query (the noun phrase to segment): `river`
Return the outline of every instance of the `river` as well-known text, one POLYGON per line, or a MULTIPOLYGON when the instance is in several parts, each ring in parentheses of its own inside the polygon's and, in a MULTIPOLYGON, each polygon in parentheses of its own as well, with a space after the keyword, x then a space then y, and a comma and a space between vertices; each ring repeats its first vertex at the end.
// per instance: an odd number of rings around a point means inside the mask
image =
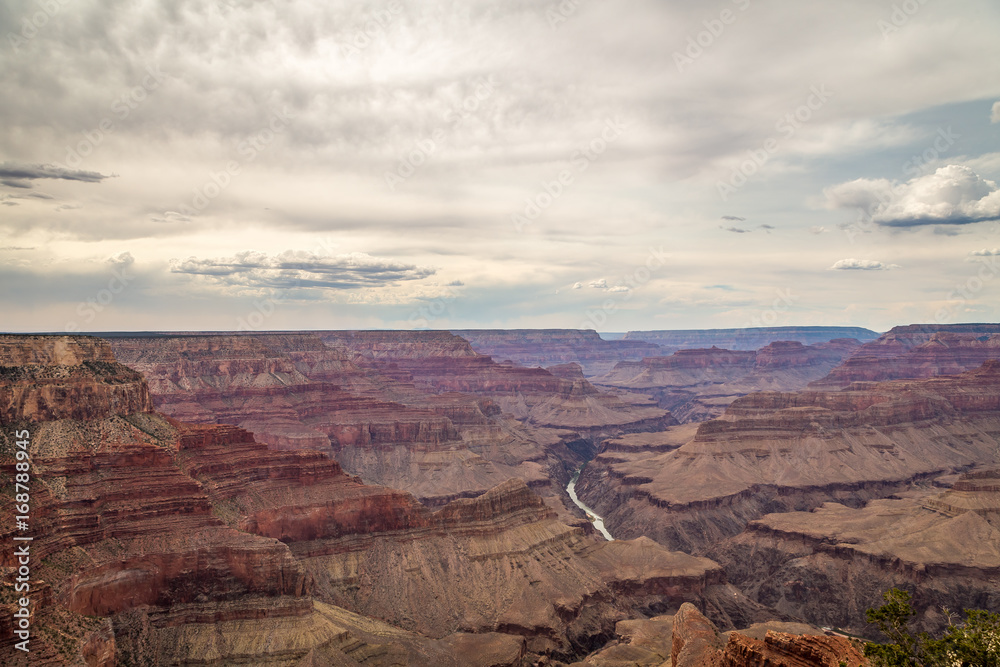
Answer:
POLYGON ((574 474, 566 488, 568 494, 573 502, 580 508, 590 517, 592 517, 592 522, 596 529, 609 541, 614 541, 613 537, 606 528, 603 519, 581 501, 578 497, 575 490, 576 483, 584 466, 581 466, 574 474))

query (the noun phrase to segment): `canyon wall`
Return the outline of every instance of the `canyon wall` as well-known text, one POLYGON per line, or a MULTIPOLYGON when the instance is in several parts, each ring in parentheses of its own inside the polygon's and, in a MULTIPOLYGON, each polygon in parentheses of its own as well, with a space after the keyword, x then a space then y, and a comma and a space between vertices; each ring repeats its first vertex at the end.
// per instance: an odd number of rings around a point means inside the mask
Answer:
POLYGON ((619 361, 638 360, 663 353, 658 345, 638 340, 605 340, 594 330, 538 329, 523 330, 456 330, 451 332, 467 340, 474 350, 502 362, 508 360, 525 367, 543 367, 571 363, 579 364, 586 376, 604 375, 619 361))
POLYGON ((774 342, 758 350, 745 351, 727 350, 718 348, 681 350, 670 356, 646 358, 640 361, 619 362, 609 374, 591 379, 597 387, 645 393, 654 398, 659 406, 668 410, 681 422, 704 421, 721 415, 732 401, 741 396, 758 391, 794 391, 806 388, 810 382, 823 377, 853 353, 861 344, 853 339, 836 339, 831 341, 807 346, 795 341, 774 342))
MULTIPOLYGON (((91 384, 114 384, 127 376, 140 397, 147 390, 141 378, 121 373, 107 343, 78 337, 6 337, 0 360, 1 395, 35 396, 41 390, 28 378, 38 378, 53 399, 41 410, 37 401, 13 402, 0 419, 0 456, 4 495, 12 495, 17 431, 29 430, 31 462, 32 664, 370 664, 513 665, 544 655, 572 659, 604 644, 619 621, 672 610, 689 601, 723 624, 752 621, 768 613, 729 585, 721 568, 710 560, 670 551, 648 539, 606 542, 578 526, 569 526, 520 479, 510 479, 474 499, 459 499, 433 511, 405 492, 363 484, 320 451, 273 451, 239 426, 185 423, 151 410, 148 401, 124 401, 114 391, 77 409, 59 403, 59 396, 71 400, 91 384), (61 347, 87 351, 62 355, 61 347)), ((7 624, 0 638, 0 657, 6 665, 30 664, 17 650, 7 624)), ((12 544, 13 506, 0 508, 0 541, 12 544)), ((15 605, 7 593, 0 600, 0 617, 11 620, 15 605)), ((13 556, 6 549, 0 562, 5 578, 12 576, 13 556)), ((291 369, 275 367, 266 375, 294 377, 291 369)))
POLYGON ((856 381, 882 381, 895 379, 918 378, 956 374, 978 367, 990 359, 1000 359, 1000 325, 988 324, 969 324, 965 325, 914 325, 897 327, 859 348, 839 366, 833 369, 826 377, 816 380, 811 386, 817 389, 841 389, 856 381))
POLYGON ((623 340, 648 342, 661 346, 667 354, 683 349, 697 349, 715 346, 731 350, 756 350, 778 341, 796 341, 808 346, 841 338, 852 338, 864 342, 878 338, 878 333, 859 327, 790 326, 792 327, 768 327, 729 329, 637 331, 627 332, 623 340))
MULTIPOLYGON (((648 535, 671 547, 710 555, 715 544, 742 531, 748 522, 770 512, 811 509, 826 501, 842 502, 856 507, 870 499, 884 497, 907 487, 914 480, 1000 461, 1000 362, 992 361, 959 376, 879 383, 858 383, 841 392, 757 393, 735 400, 722 418, 702 423, 688 441, 664 451, 653 448, 607 446, 585 469, 576 487, 580 498, 602 515, 611 533, 625 537, 648 535)), ((681 438, 664 435, 660 441, 673 445, 681 438)))

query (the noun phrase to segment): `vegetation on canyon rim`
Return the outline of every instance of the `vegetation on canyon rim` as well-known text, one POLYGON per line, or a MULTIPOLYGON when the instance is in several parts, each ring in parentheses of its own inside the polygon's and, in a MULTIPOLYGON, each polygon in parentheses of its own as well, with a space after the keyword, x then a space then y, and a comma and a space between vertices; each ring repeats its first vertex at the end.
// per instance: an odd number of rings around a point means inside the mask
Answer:
POLYGON ((949 617, 949 625, 940 638, 936 638, 925 632, 912 633, 907 624, 916 613, 910 603, 911 595, 906 591, 894 588, 882 594, 886 604, 867 610, 866 616, 869 623, 876 625, 892 642, 885 644, 868 643, 865 647, 865 654, 876 667, 898 667, 918 665, 922 667, 995 667, 1000 664, 1000 614, 977 609, 965 609, 966 618, 963 623, 953 623, 946 609, 944 614, 949 617))

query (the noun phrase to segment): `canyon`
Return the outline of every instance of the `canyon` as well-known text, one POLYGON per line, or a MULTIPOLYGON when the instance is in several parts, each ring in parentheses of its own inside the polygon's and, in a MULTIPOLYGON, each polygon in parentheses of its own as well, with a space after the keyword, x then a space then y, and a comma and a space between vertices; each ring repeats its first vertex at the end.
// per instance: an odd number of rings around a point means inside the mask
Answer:
POLYGON ((789 326, 785 327, 758 327, 731 329, 637 331, 628 331, 622 339, 624 341, 653 343, 663 348, 665 354, 684 349, 701 349, 716 346, 724 349, 750 351, 759 349, 775 342, 792 341, 808 345, 823 343, 840 338, 850 338, 865 342, 873 340, 879 336, 876 332, 860 327, 789 326))
POLYGON ((525 367, 547 367, 565 364, 578 364, 587 377, 606 374, 619 361, 637 361, 646 357, 659 356, 664 352, 660 345, 640 340, 605 340, 597 331, 590 330, 538 329, 534 330, 457 330, 450 332, 464 338, 478 352, 503 362, 508 360, 525 367))
POLYGON ((910 378, 923 378, 938 375, 952 375, 978 367, 988 360, 1000 358, 1000 324, 962 324, 958 325, 912 325, 897 327, 856 349, 844 363, 834 369, 826 376, 813 382, 810 386, 819 389, 842 389, 857 381, 879 381, 910 378))
MULTIPOLYGON (((223 424, 189 424, 156 411, 146 383, 137 372, 116 361, 108 342, 86 336, 0 336, 0 457, 6 494, 12 492, 16 432, 30 431, 32 564, 31 591, 33 640, 30 664, 376 664, 515 665, 535 655, 571 660, 605 644, 618 622, 672 612, 689 602, 726 627, 753 623, 770 615, 730 585, 722 568, 708 559, 668 550, 649 538, 608 542, 580 526, 567 525, 525 481, 514 476, 478 495, 430 508, 405 491, 363 483, 320 450, 270 448, 241 427, 223 424)), ((29 664, 12 646, 11 623, 4 624, 0 645, 5 664, 29 664)), ((11 503, 2 508, 2 541, 10 543, 14 524, 11 503)), ((5 587, 0 606, 3 618, 13 621, 13 592, 5 587)), ((8 582, 15 563, 6 549, 1 563, 8 582)), ((272 367, 270 375, 295 379, 290 368, 272 367)))
MULTIPOLYGON (((999 609, 1000 550, 1000 325, 910 325, 882 334, 835 327, 755 330, 740 338, 727 331, 651 332, 651 340, 603 340, 592 331, 341 331, 133 334, 89 336, 0 335, 0 465, 11 480, 16 430, 30 428, 32 436, 32 609, 37 641, 32 664, 250 664, 633 665, 865 664, 855 642, 817 630, 821 624, 875 639, 863 615, 893 585, 913 592, 919 630, 939 631, 946 621, 939 607, 999 609), (603 539, 565 490, 576 472, 575 494, 602 517, 615 540, 603 539), (687 339, 731 344, 673 350, 669 344, 687 339), (739 347, 783 334, 751 350, 739 347)), ((15 595, 8 586, 0 599, 0 622, 12 628, 15 595)), ((0 538, 10 543, 14 520, 8 503, 0 538)), ((20 664, 5 629, 0 650, 20 664)), ((6 551, 0 567, 14 571, 6 551)))
POLYGON ((693 426, 670 427, 658 439, 658 447, 607 445, 585 469, 576 487, 581 499, 600 513, 613 534, 625 537, 645 534, 668 546, 696 553, 710 553, 712 545, 743 530, 748 521, 772 512, 812 508, 824 501, 856 503, 888 495, 918 479, 1000 461, 1000 362, 992 361, 962 375, 879 383, 856 383, 844 391, 762 392, 736 399, 722 417, 693 426))
POLYGON ((680 350, 669 356, 648 357, 638 361, 623 361, 616 364, 610 373, 590 379, 596 386, 610 391, 623 390, 652 396, 659 407, 666 409, 680 422, 702 422, 722 415, 730 403, 737 398, 758 391, 796 391, 825 376, 860 347, 861 343, 854 339, 835 339, 808 346, 796 341, 773 342, 757 350, 743 351, 717 348, 680 350))

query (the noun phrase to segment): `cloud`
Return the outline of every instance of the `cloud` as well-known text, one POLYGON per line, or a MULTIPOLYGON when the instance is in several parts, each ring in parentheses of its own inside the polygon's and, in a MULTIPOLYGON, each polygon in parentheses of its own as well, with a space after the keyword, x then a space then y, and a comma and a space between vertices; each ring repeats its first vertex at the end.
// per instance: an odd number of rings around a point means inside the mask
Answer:
POLYGON ((734 221, 741 222, 746 220, 746 218, 737 216, 729 215, 723 215, 721 219, 730 221, 734 221))
POLYGON ((996 248, 991 249, 983 249, 971 252, 969 254, 974 257, 1000 256, 1000 249, 996 248))
POLYGON ((0 184, 2 184, 12 188, 29 189, 34 186, 28 181, 17 179, 13 179, 7 178, 5 179, 0 179, 0 184))
POLYGON ((609 292, 616 293, 629 292, 629 287, 622 285, 618 285, 608 289, 609 292))
POLYGON ((894 264, 886 264, 880 261, 856 259, 851 258, 837 261, 829 268, 833 270, 862 270, 866 271, 881 270, 888 270, 902 268, 894 264))
POLYGON ((730 232, 743 234, 744 233, 748 233, 752 230, 742 229, 734 226, 732 227, 726 227, 720 226, 719 228, 730 232))
POLYGON ((602 278, 602 279, 592 281, 589 283, 589 287, 597 289, 607 289, 607 285, 606 280, 602 278))
POLYGON ((916 177, 905 183, 892 182, 886 179, 858 179, 824 189, 827 207, 833 209, 857 209, 870 215, 873 222, 885 227, 911 227, 925 225, 957 225, 1000 219, 1000 189, 995 182, 984 179, 968 166, 947 165, 930 174, 916 177))
POLYGON ((390 285, 400 281, 418 280, 434 274, 436 270, 370 256, 365 253, 353 253, 334 256, 326 256, 304 251, 288 251, 272 256, 256 251, 243 251, 230 258, 171 260, 171 272, 209 277, 225 284, 258 288, 317 288, 347 290, 390 285))
MULTIPOLYGON (((52 165, 19 164, 10 162, 5 162, 0 165, 0 179, 13 179, 21 181, 40 179, 56 179, 98 183, 110 176, 97 172, 71 169, 52 165)), ((13 187, 32 187, 28 184, 13 187)))
POLYGON ((455 280, 446 284, 446 286, 456 286, 454 287, 460 286, 464 286, 465 284, 463 281, 459 280, 455 280))
POLYGON ((581 289, 582 289, 583 285, 581 284, 583 283, 577 282, 573 285, 572 289, 576 290, 581 289))
POLYGON ((810 233, 817 235, 825 233, 829 230, 823 226, 814 226, 810 229, 810 233))
POLYGON ((165 211, 162 217, 151 216, 151 220, 155 222, 162 223, 187 222, 191 221, 191 217, 175 211, 165 211))
POLYGON ((1000 123, 1000 101, 993 103, 991 111, 991 115, 990 120, 992 124, 1000 123))
POLYGON ((135 260, 131 253, 126 251, 110 257, 105 262, 119 268, 124 268, 134 264, 135 260))

